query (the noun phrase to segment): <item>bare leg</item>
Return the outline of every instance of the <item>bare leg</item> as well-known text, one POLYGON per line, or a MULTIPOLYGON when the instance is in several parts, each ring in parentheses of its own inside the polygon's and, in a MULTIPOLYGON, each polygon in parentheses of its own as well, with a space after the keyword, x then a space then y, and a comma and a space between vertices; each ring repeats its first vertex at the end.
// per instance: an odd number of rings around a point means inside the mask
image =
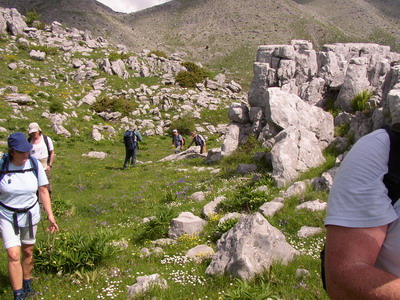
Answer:
POLYGON ((13 290, 17 290, 22 289, 22 285, 23 275, 22 266, 20 260, 20 248, 19 246, 15 246, 7 249, 8 259, 8 269, 10 281, 13 290))
POLYGON ((22 263, 23 279, 26 280, 31 279, 31 275, 34 264, 33 253, 34 246, 33 244, 31 245, 22 245, 22 250, 23 254, 22 259, 22 263))

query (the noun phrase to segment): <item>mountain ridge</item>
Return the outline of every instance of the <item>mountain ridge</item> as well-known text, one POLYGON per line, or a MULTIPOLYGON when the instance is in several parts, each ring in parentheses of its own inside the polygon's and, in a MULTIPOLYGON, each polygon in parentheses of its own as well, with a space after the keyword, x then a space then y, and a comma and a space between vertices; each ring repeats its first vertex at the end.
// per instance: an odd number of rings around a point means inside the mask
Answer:
POLYGON ((252 63, 259 45, 270 44, 285 44, 294 39, 310 40, 317 49, 327 43, 342 42, 373 42, 391 46, 394 51, 400 50, 400 4, 399 0, 351 0, 347 1, 337 0, 328 1, 320 0, 249 0, 245 1, 223 0, 175 0, 131 14, 116 13, 95 0, 65 0, 55 1, 33 0, 22 0, 17 3, 7 0, 0 0, 0 6, 7 7, 15 6, 22 12, 35 9, 46 23, 58 21, 68 26, 90 30, 95 36, 100 35, 115 43, 123 43, 133 51, 139 52, 144 49, 164 51, 168 53, 183 52, 187 54, 187 59, 199 61, 213 67, 218 72, 229 70, 236 78, 250 78, 252 71, 252 63))

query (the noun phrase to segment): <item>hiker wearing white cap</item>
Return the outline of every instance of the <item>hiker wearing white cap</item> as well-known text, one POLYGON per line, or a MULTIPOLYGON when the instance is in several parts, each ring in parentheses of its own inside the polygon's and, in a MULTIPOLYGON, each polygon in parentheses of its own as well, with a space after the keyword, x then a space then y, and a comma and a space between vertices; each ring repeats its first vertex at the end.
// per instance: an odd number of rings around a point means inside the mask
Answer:
POLYGON ((175 149, 175 153, 178 153, 183 150, 184 143, 184 139, 183 138, 179 133, 177 129, 173 129, 172 144, 172 145, 175 149))
POLYGON ((42 131, 38 123, 33 122, 28 125, 28 132, 29 136, 28 140, 33 147, 31 151, 30 150, 30 155, 40 161, 46 173, 49 183, 47 187, 49 191, 50 197, 52 192, 52 187, 50 182, 51 180, 51 171, 53 164, 55 155, 53 143, 50 137, 42 134, 42 131))

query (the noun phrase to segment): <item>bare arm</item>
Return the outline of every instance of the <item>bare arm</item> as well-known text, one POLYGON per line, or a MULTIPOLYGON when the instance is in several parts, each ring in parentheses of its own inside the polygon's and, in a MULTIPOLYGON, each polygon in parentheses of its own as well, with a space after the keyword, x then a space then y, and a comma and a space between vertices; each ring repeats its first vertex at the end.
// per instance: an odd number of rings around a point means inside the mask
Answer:
POLYGON ((39 197, 41 201, 46 213, 50 224, 48 228, 48 231, 52 232, 56 231, 60 231, 54 217, 52 210, 50 197, 46 186, 40 186, 39 189, 39 197))
POLYGON ((379 252, 386 236, 387 229, 387 225, 377 227, 365 228, 351 228, 329 225, 327 229, 326 256, 326 275, 328 294, 331 299, 377 299, 381 300, 394 299, 400 299, 400 279, 392 274, 383 271, 374 267, 379 252))

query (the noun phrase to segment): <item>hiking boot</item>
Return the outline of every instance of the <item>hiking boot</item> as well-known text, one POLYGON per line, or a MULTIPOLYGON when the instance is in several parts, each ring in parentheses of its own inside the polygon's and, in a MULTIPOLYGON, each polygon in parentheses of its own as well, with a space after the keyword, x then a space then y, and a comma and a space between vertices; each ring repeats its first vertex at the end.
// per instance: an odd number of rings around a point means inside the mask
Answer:
POLYGON ((23 280, 23 290, 25 297, 26 298, 34 295, 34 293, 32 287, 32 281, 30 280, 23 280))
POLYGON ((14 294, 14 300, 25 300, 26 298, 24 293, 17 293, 19 294, 14 294))

